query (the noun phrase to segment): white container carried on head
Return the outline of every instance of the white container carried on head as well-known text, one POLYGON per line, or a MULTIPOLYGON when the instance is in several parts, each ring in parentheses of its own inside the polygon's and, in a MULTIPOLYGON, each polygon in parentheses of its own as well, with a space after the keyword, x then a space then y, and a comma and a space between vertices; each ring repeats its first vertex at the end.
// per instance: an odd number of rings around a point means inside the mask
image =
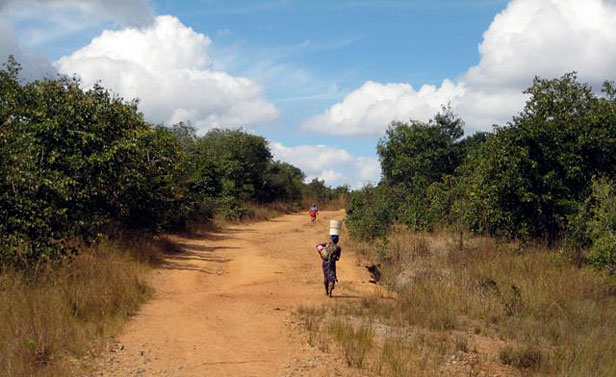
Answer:
POLYGON ((339 235, 342 224, 342 222, 337 220, 330 220, 329 234, 332 235, 339 235))

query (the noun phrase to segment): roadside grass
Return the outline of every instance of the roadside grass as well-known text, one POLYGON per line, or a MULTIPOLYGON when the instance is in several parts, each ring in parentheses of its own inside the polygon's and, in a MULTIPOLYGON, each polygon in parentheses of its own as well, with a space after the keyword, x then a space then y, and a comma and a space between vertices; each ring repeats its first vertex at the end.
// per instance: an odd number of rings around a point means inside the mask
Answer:
POLYGON ((500 350, 499 357, 503 364, 510 365, 519 368, 531 368, 534 370, 539 370, 543 356, 542 352, 538 349, 531 345, 527 345, 515 347, 510 345, 506 345, 500 350))
POLYGON ((146 272, 160 260, 159 256, 173 246, 168 242, 143 236, 125 238, 115 241, 104 241, 97 246, 83 251, 60 265, 42 265, 32 271, 19 271, 8 268, 0 271, 0 360, 0 376, 22 377, 29 376, 68 376, 80 366, 79 359, 91 357, 99 352, 109 338, 120 330, 122 325, 152 293, 145 280, 146 272))
POLYGON ((616 376, 616 278, 588 267, 578 268, 571 264, 564 255, 539 244, 506 243, 483 237, 474 237, 460 242, 460 236, 447 233, 424 234, 401 231, 384 244, 351 243, 346 247, 357 250, 381 266, 384 284, 395 299, 383 299, 379 293, 361 300, 343 303, 333 302, 316 311, 304 311, 320 318, 312 322, 336 324, 328 330, 318 329, 337 342, 343 351, 363 360, 351 364, 381 376, 488 375, 605 376, 616 376), (344 344, 363 343, 359 329, 369 325, 374 335, 368 352, 356 344, 349 351, 344 344), (354 329, 343 332, 344 336, 336 335, 337 327, 350 326, 354 329))
POLYGON ((350 323, 337 319, 329 324, 327 330, 341 346, 348 365, 362 369, 366 364, 366 358, 373 345, 374 334, 369 324, 364 324, 356 329, 350 323))
MULTIPOLYGON (((9 268, 0 269, 0 377, 24 377, 28 376, 59 377, 81 372, 81 368, 88 366, 79 360, 92 358, 102 350, 108 340, 120 331, 123 324, 153 294, 146 281, 146 273, 163 262, 163 255, 177 251, 177 246, 170 239, 110 228, 108 233, 116 235, 114 240, 105 240, 94 247, 81 250, 79 254, 59 264, 41 265, 31 271, 21 271, 9 268)), ((266 220, 298 210, 296 203, 275 202, 265 205, 247 204, 249 216, 236 222, 246 222, 266 220)), ((191 226, 187 232, 197 235, 215 229, 232 222, 218 219, 213 223, 191 226)), ((327 347, 326 343, 322 342, 322 347, 327 347)))

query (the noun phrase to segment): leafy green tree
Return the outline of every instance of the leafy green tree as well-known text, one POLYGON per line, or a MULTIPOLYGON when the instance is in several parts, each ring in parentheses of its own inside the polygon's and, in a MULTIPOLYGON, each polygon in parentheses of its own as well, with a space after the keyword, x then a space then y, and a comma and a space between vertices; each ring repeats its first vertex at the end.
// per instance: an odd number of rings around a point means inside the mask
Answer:
POLYGON ((377 148, 380 160, 383 177, 383 184, 389 187, 389 195, 400 204, 398 217, 412 229, 431 227, 428 215, 429 201, 426 191, 429 186, 435 182, 440 182, 444 175, 452 174, 461 161, 464 149, 456 144, 463 134, 463 121, 452 112, 450 108, 445 107, 433 119, 427 123, 413 121, 409 124, 398 122, 393 122, 388 129, 384 138, 379 141, 377 148))
POLYGON ((78 81, 66 78, 38 81, 24 85, 17 84, 16 69, 9 67, 1 76, 3 89, 8 93, 2 97, 10 101, 8 108, 3 106, 2 149, 10 166, 2 169, 0 211, 6 234, 25 245, 23 250, 8 256, 26 264, 41 257, 53 259, 69 250, 62 242, 75 238, 81 238, 87 241, 94 239, 102 226, 115 216, 121 217, 126 208, 123 195, 130 183, 131 176, 127 174, 127 163, 135 159, 139 152, 139 137, 149 129, 136 109, 136 102, 125 103, 97 85, 86 93, 80 89, 78 81))
POLYGON ((394 186, 400 184, 409 187, 415 186, 426 187, 431 183, 440 180, 442 174, 451 174, 459 164, 459 157, 453 145, 463 134, 463 121, 454 115, 449 108, 444 108, 442 112, 436 115, 434 120, 427 123, 412 121, 408 124, 400 122, 393 122, 388 129, 384 138, 379 141, 377 148, 382 168, 383 178, 387 184, 394 186))
POLYGON ((464 186, 464 203, 466 222, 471 229, 515 237, 525 237, 558 239, 567 225, 567 217, 575 212, 578 202, 583 201, 589 192, 589 184, 593 175, 612 177, 616 174, 616 101, 608 96, 601 98, 596 96, 589 86, 578 82, 575 74, 571 73, 559 79, 549 80, 535 79, 533 86, 527 91, 531 96, 523 112, 506 127, 497 128, 495 134, 470 155, 466 165, 460 169, 461 181, 464 186))
POLYGON ((331 199, 330 190, 325 184, 324 180, 320 180, 317 178, 313 178, 305 187, 304 193, 304 197, 308 199, 313 202, 322 202, 331 199))
POLYGON ((30 265, 40 260, 57 259, 66 253, 75 250, 75 245, 81 241, 92 242, 110 225, 116 223, 128 227, 151 230, 159 229, 165 211, 169 212, 170 204, 174 202, 174 179, 179 160, 184 159, 182 148, 171 133, 153 129, 138 111, 136 102, 126 102, 98 85, 87 91, 80 89, 78 80, 67 78, 37 81, 22 86, 17 80, 18 67, 10 66, 0 72, 0 87, 2 91, 2 127, 0 135, 1 155, 0 183, 1 263, 30 265))
POLYGON ((290 164, 278 161, 270 163, 265 178, 265 187, 259 192, 259 202, 271 202, 276 200, 285 201, 296 201, 302 198, 302 191, 303 181, 305 177, 304 173, 298 168, 290 164))
POLYGON ((241 130, 216 129, 209 131, 199 142, 199 153, 202 161, 209 164, 210 162, 217 166, 217 170, 220 175, 222 188, 222 195, 236 198, 241 201, 254 200, 258 199, 258 193, 265 185, 265 176, 272 158, 267 142, 263 137, 249 134, 241 130))
POLYGON ((19 65, 11 57, 0 73, 0 265, 11 264, 26 267, 50 260, 61 260, 65 254, 76 251, 81 243, 95 242, 102 234, 113 234, 115 229, 131 229, 150 232, 185 229, 189 224, 207 222, 217 213, 233 218, 243 217, 248 211, 242 204, 247 201, 297 200, 302 194, 303 172, 289 164, 272 161, 266 139, 238 130, 214 130, 199 138, 192 125, 181 123, 171 127, 153 126, 146 122, 138 111, 137 101, 125 101, 97 84, 91 90, 83 90, 78 80, 65 77, 22 84, 18 81, 19 65))
POLYGON ((611 273, 616 273, 616 186, 612 180, 594 177, 591 186, 591 193, 584 202, 580 203, 577 213, 571 216, 567 232, 567 246, 575 248, 578 253, 580 249, 588 249, 587 261, 597 268, 607 268, 611 273))

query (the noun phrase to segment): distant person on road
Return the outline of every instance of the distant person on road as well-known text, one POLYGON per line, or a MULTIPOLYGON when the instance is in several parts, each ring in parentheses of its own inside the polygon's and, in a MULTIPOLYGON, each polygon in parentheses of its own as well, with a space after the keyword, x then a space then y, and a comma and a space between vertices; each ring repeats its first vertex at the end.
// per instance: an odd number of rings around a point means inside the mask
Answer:
POLYGON ((316 205, 317 204, 312 204, 311 208, 310 206, 309 214, 312 222, 314 222, 316 219, 317 215, 319 211, 316 205))
POLYGON ((336 269, 336 262, 340 259, 341 253, 341 247, 337 245, 339 240, 339 235, 330 235, 329 242, 317 244, 317 250, 321 257, 325 291, 326 295, 331 297, 335 286, 335 282, 337 282, 336 269))

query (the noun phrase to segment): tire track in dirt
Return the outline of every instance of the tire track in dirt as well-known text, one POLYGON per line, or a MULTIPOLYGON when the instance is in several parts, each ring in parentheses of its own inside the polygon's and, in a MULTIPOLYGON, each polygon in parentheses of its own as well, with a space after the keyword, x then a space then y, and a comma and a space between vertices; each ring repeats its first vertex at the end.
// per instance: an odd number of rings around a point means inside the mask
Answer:
POLYGON ((323 290, 320 260, 313 245, 326 239, 329 219, 343 219, 344 211, 323 211, 316 224, 310 223, 307 215, 290 214, 268 221, 234 226, 196 238, 173 237, 183 250, 166 258, 166 264, 152 273, 151 282, 156 291, 155 295, 126 326, 113 349, 100 357, 100 367, 94 375, 113 376, 350 376, 357 372, 347 368, 340 355, 322 353, 307 344, 304 334, 295 323, 294 310, 301 305, 319 305, 329 300, 353 300, 372 290, 367 273, 358 263, 355 256, 345 247, 346 234, 341 236, 342 257, 338 265, 339 284, 332 299, 326 297, 323 290))

